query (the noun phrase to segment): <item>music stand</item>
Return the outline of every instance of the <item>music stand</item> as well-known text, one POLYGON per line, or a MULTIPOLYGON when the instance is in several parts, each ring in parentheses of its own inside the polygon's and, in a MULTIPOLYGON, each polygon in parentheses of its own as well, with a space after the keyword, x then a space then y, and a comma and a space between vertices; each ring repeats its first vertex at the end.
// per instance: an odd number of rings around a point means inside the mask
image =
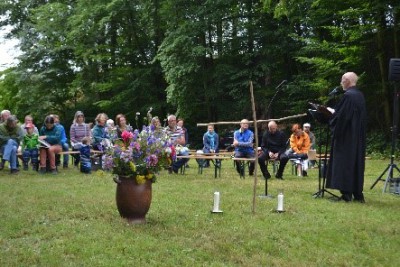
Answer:
MULTIPOLYGON (((318 141, 319 151, 322 152, 324 148, 324 154, 323 158, 319 155, 318 165, 319 169, 318 186, 318 191, 312 195, 315 199, 319 197, 323 198, 325 193, 327 193, 334 197, 339 198, 339 197, 329 191, 325 188, 327 168, 328 152, 329 141, 330 137, 329 120, 332 115, 330 111, 324 106, 312 103, 308 103, 315 109, 310 109, 308 110, 314 120, 318 122, 323 125, 326 125, 326 136, 325 143, 323 148, 323 141, 318 141)), ((322 137, 322 127, 319 131, 319 136, 322 137)))

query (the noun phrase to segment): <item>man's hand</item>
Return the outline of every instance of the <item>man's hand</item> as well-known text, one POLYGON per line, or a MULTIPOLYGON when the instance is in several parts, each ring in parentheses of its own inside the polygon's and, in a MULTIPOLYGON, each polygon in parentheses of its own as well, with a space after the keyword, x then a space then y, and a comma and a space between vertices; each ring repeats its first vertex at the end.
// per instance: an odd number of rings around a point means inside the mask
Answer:
POLYGON ((274 160, 278 158, 278 153, 269 152, 269 155, 270 159, 274 159, 274 160))
POLYGON ((239 144, 240 143, 236 140, 235 141, 234 139, 233 146, 237 147, 239 144))

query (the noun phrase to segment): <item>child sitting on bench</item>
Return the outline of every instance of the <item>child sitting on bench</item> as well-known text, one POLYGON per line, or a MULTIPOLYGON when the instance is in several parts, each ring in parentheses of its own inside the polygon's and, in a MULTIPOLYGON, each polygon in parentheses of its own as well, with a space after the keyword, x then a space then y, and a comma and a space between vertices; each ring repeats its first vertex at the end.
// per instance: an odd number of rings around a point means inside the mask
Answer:
POLYGON ((90 137, 84 137, 82 140, 82 145, 80 149, 80 171, 83 173, 91 173, 91 159, 90 144, 90 137))

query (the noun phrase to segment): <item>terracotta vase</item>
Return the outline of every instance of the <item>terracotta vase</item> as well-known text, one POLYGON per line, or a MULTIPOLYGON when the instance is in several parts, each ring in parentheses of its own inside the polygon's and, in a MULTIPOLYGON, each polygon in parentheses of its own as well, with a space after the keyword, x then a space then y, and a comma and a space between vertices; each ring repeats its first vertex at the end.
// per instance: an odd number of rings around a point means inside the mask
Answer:
POLYGON ((131 223, 145 223, 146 219, 145 217, 150 208, 152 197, 152 184, 151 180, 146 180, 146 182, 142 184, 137 184, 136 179, 132 177, 119 176, 119 177, 113 180, 117 183, 116 196, 116 201, 117 207, 121 217, 125 218, 131 223))

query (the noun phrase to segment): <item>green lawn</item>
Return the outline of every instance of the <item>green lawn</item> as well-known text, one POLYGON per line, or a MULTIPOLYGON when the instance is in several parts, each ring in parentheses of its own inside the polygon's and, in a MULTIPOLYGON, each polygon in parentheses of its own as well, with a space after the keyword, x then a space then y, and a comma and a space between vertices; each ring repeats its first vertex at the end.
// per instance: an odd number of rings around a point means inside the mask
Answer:
MULTIPOLYGON (((384 182, 379 182, 372 190, 368 189, 388 165, 389 161, 366 160, 365 192, 366 204, 335 202, 329 200, 327 195, 323 198, 312 198, 318 187, 318 169, 309 170, 309 177, 301 178, 292 175, 290 165, 286 169, 283 181, 272 178, 269 183, 269 193, 276 197, 270 199, 257 197, 255 210, 252 214, 253 178, 239 179, 230 161, 223 162, 221 178, 214 179, 213 168, 205 169, 203 175, 198 175, 195 162, 190 162, 190 166, 185 175, 173 175, 163 172, 153 186, 153 201, 145 225, 130 225, 120 218, 115 205, 115 185, 110 174, 100 172, 85 176, 75 169, 61 170, 59 175, 40 175, 31 171, 12 176, 6 170, 0 171, 0 201, 2 205, 0 212, 0 266, 135 266, 229 266, 397 266, 399 260, 400 238, 400 196, 382 192, 384 182), (221 192, 221 214, 211 214, 214 191, 221 192), (281 189, 285 194, 285 213, 276 213, 277 200, 276 195, 281 189)), ((258 180, 257 195, 264 194, 264 180, 258 180)))

